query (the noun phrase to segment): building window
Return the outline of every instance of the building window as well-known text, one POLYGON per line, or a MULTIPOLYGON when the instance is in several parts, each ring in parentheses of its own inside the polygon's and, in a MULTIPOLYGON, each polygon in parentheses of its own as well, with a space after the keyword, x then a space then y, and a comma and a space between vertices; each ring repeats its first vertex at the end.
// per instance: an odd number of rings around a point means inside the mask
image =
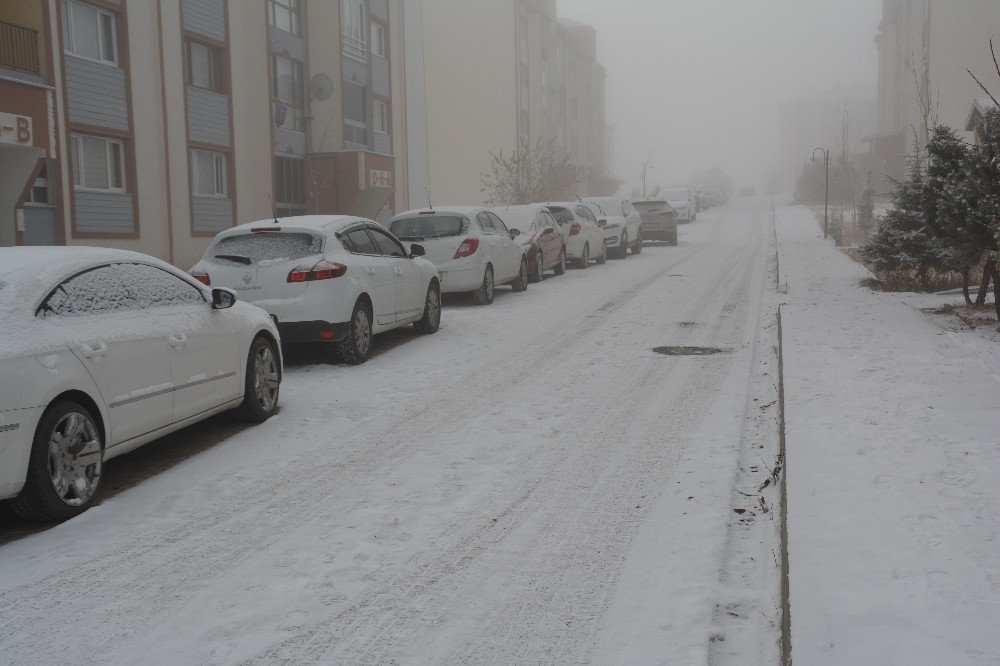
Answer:
POLYGON ((116 30, 116 20, 114 14, 74 0, 63 0, 63 35, 65 52, 76 56, 117 65, 116 30))
POLYGON ((388 110, 388 106, 385 102, 378 100, 373 100, 373 129, 375 132, 388 133, 389 129, 388 110))
POLYGON ((366 26, 367 16, 365 0, 341 0, 342 53, 361 62, 367 62, 367 50, 366 39, 368 31, 366 26))
POLYGON ((386 53, 385 42, 385 27, 376 22, 371 22, 371 52, 374 56, 385 57, 386 53))
POLYGON ((227 197, 227 163, 225 154, 211 151, 197 149, 192 151, 192 190, 195 195, 214 197, 227 197))
POLYGON ((191 86, 217 92, 224 92, 223 61, 223 53, 221 49, 196 41, 188 39, 185 44, 186 70, 186 83, 191 86))
POLYGON ((76 189, 81 189, 112 192, 125 192, 125 185, 123 173, 124 159, 124 146, 121 140, 78 134, 72 134, 71 141, 73 152, 73 176, 76 189))
POLYGON ((368 111, 367 88, 352 81, 344 81, 343 89, 344 99, 345 133, 345 140, 352 143, 367 146, 369 142, 368 137, 369 118, 368 111))
POLYGON ((303 67, 301 62, 272 53, 273 92, 275 97, 273 105, 273 115, 275 127, 282 128, 301 132, 305 132, 305 120, 303 86, 303 67))
POLYGON ((274 161, 274 182, 276 216, 281 217, 300 215, 305 211, 306 203, 305 160, 297 158, 275 156, 274 161))
POLYGON ((300 4, 300 0, 269 0, 269 13, 270 25, 296 36, 301 35, 300 4))

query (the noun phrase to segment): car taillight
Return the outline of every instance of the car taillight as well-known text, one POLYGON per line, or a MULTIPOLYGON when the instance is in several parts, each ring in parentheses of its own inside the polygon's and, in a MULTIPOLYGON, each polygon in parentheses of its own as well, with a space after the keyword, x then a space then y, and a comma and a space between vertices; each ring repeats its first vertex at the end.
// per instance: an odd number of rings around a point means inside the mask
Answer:
POLYGON ((194 278, 206 286, 210 286, 211 284, 210 276, 205 272, 199 271, 190 273, 194 278))
POLYGON ((287 282, 291 283, 296 282, 304 282, 331 279, 342 276, 347 273, 347 266, 337 263, 323 260, 311 267, 299 266, 291 270, 287 278, 287 282))
POLYGON ((580 224, 576 223, 573 223, 570 228, 569 234, 570 236, 577 235, 581 232, 582 228, 580 224))
POLYGON ((479 246, 479 238, 475 237, 465 238, 452 258, 457 259, 473 255, 477 250, 479 246))

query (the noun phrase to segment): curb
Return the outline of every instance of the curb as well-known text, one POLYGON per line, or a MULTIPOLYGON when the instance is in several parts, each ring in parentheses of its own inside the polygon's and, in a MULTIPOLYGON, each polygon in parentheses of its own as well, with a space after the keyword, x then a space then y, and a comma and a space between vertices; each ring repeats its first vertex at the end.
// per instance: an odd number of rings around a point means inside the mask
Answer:
POLYGON ((781 314, 781 303, 777 309, 778 358, 779 449, 783 465, 780 486, 781 509, 780 514, 781 585, 780 595, 782 612, 781 627, 781 665, 786 666, 792 665, 789 565, 787 514, 787 488, 788 462, 786 451, 785 422, 785 399, 783 375, 783 332, 781 314))

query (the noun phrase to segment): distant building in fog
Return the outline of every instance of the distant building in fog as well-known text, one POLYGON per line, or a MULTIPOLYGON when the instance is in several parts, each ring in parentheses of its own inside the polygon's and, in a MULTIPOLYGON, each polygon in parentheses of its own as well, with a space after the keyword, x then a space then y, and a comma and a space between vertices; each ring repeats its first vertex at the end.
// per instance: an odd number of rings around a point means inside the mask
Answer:
POLYGON ((555 0, 499 0, 478 3, 467 0, 406 0, 405 15, 408 162, 411 207, 426 205, 425 189, 435 202, 469 204, 483 202, 481 174, 490 168, 490 151, 510 154, 520 143, 540 141, 569 156, 574 163, 586 169, 589 178, 580 186, 580 194, 613 192, 618 183, 609 178, 606 136, 604 70, 596 59, 596 32, 588 25, 555 17, 555 0))
POLYGON ((235 224, 268 217, 273 205, 279 214, 337 212, 386 217, 408 199, 403 154, 405 138, 402 62, 402 0, 163 0, 126 3, 121 0, 20 0, 0 3, 0 237, 0 244, 96 244, 143 251, 185 267, 194 263, 214 234, 235 224))
POLYGON ((862 140, 875 132, 877 104, 874 98, 866 99, 863 90, 850 90, 841 95, 831 94, 820 98, 793 100, 779 106, 780 166, 781 185, 785 187, 793 186, 803 164, 811 159, 813 149, 817 147, 829 148, 833 155, 840 150, 845 110, 847 115, 849 151, 853 156, 867 150, 862 140))
MULTIPOLYGON (((914 136, 922 143, 926 141, 923 107, 929 109, 930 125, 936 117, 939 122, 963 132, 975 100, 984 94, 965 70, 970 69, 995 95, 1000 92, 1000 83, 989 50, 989 37, 1000 34, 1000 0, 883 0, 883 13, 875 43, 879 53, 877 133, 871 137, 872 149, 885 161, 887 173, 895 177, 901 176, 904 169, 903 155, 913 152, 914 136)), ((971 131, 964 137, 973 140, 971 131)))

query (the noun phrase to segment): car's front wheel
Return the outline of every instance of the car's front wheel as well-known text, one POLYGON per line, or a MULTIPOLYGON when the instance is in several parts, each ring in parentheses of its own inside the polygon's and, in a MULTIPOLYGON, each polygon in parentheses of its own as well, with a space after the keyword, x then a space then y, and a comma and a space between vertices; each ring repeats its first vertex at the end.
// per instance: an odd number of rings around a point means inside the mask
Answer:
POLYGON ((544 266, 544 260, 542 252, 540 250, 536 255, 534 265, 534 273, 531 277, 531 282, 536 283, 541 282, 543 278, 544 266))
POLYGON ((371 313, 365 302, 359 299, 355 306, 347 335, 339 344, 341 355, 346 363, 353 365, 357 365, 366 362, 370 355, 372 344, 372 334, 371 313))
POLYGON ((617 252, 617 256, 622 259, 626 258, 628 253, 628 236, 627 231, 623 231, 620 241, 620 244, 617 252))
POLYGON ((641 229, 637 234, 637 239, 632 248, 632 254, 641 254, 643 246, 643 242, 641 233, 641 229))
POLYGON ((44 522, 66 520, 83 512, 90 506, 100 486, 103 466, 103 438, 94 416, 88 408, 74 401, 59 401, 50 406, 39 422, 32 445, 24 488, 9 504, 12 510, 23 519, 44 522))
POLYGON ((602 265, 606 263, 608 255, 606 243, 602 243, 602 251, 600 255, 596 259, 596 264, 602 265))
POLYGON ((560 252, 559 261, 554 268, 555 275, 563 275, 566 271, 566 259, 565 248, 562 248, 560 252))
POLYGON ((518 275, 511 283, 513 291, 518 292, 526 291, 528 286, 528 274, 527 261, 525 257, 522 258, 518 275))
POLYGON ((414 323, 414 327, 420 334, 433 334, 439 329, 441 312, 441 304, 440 291, 437 283, 432 281, 428 288, 423 316, 420 320, 414 323))
POLYGON ((579 268, 584 269, 588 268, 590 263, 590 258, 589 243, 585 244, 582 255, 579 261, 579 268))
POLYGON ((485 270, 483 280, 479 288, 473 292, 473 296, 476 303, 480 305, 487 305, 493 303, 495 288, 494 276, 492 266, 488 265, 485 270))
POLYGON ((257 336, 252 343, 246 364, 244 398, 240 406, 240 410, 244 417, 253 422, 263 422, 272 416, 277 408, 280 384, 280 370, 277 352, 273 344, 263 336, 257 336))

